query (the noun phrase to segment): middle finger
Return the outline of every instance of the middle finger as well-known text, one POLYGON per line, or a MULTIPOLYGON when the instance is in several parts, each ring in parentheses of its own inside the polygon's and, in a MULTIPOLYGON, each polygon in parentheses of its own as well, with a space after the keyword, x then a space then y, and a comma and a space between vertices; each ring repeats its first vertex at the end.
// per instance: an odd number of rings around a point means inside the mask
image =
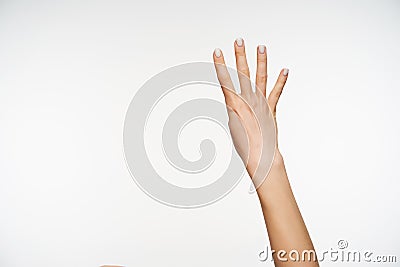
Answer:
POLYGON ((241 89, 241 94, 245 96, 249 96, 252 91, 250 79, 249 67, 248 66, 246 57, 244 41, 242 38, 237 38, 234 45, 235 51, 236 64, 238 75, 239 81, 241 89))

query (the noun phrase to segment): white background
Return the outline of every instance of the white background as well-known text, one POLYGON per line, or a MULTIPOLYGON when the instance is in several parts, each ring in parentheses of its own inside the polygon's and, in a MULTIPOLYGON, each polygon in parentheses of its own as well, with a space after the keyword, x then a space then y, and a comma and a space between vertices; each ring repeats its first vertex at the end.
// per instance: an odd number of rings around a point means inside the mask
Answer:
MULTIPOLYGON (((193 210, 176 209, 162 205, 145 195, 134 183, 125 165, 122 144, 123 122, 126 110, 137 89, 151 76, 168 67, 185 62, 210 61, 214 47, 222 48, 229 64, 234 64, 232 44, 236 37, 244 37, 249 55, 249 63, 254 74, 256 44, 266 44, 269 55, 270 87, 282 67, 290 68, 289 79, 278 110, 279 140, 295 195, 318 252, 335 248, 338 239, 346 239, 353 250, 370 250, 382 255, 396 255, 400 261, 399 202, 400 184, 399 180, 400 136, 399 117, 400 3, 396 1, 337 1, 333 2, 305 1, 163 1, 1 1, 0 5, 0 266, 98 266, 104 264, 118 264, 128 266, 272 266, 258 260, 258 253, 268 244, 257 196, 247 194, 249 181, 245 180, 227 197, 213 205, 193 210)), ((338 266, 361 266, 365 264, 342 264, 338 266)))

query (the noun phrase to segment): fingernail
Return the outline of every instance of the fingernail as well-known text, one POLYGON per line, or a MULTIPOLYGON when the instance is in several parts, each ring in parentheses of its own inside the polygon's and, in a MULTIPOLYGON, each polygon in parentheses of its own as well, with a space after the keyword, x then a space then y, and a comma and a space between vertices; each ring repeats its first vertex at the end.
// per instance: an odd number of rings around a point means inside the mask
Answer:
POLYGON ((222 53, 220 49, 218 48, 217 47, 214 51, 214 53, 217 58, 221 57, 222 53))
POLYGON ((283 71, 283 75, 286 76, 288 75, 289 69, 285 68, 283 71))
POLYGON ((241 38, 237 38, 236 41, 237 46, 239 46, 239 47, 243 46, 243 39, 241 38))
POLYGON ((258 50, 260 54, 264 54, 266 48, 265 45, 259 45, 258 48, 258 50))

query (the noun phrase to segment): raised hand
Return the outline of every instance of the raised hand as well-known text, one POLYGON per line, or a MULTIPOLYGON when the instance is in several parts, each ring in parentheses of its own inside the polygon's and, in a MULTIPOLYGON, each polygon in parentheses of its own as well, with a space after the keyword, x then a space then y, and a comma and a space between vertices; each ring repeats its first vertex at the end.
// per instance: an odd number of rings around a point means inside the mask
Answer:
POLYGON ((288 76, 288 69, 282 69, 275 85, 266 99, 267 69, 267 56, 265 46, 258 46, 257 57, 256 87, 253 91, 246 57, 244 41, 238 38, 234 43, 237 71, 239 78, 241 93, 236 93, 221 50, 216 49, 213 56, 217 75, 223 91, 228 110, 230 130, 235 147, 245 164, 248 172, 254 183, 262 208, 272 250, 278 252, 272 255, 276 266, 280 267, 287 266, 319 266, 313 245, 290 186, 283 160, 278 148, 276 140, 276 107, 288 76), (294 259, 287 255, 294 251, 303 257, 294 259), (311 257, 304 258, 304 254, 311 257))
POLYGON ((240 93, 236 92, 225 62, 221 49, 216 49, 213 56, 218 79, 222 88, 228 110, 229 122, 229 126, 234 144, 237 151, 244 163, 250 176, 257 187, 264 181, 269 171, 270 163, 281 158, 276 141, 276 129, 275 125, 276 107, 288 76, 288 69, 282 69, 274 87, 266 99, 267 71, 267 56, 266 47, 262 45, 258 46, 257 51, 257 65, 255 89, 250 80, 250 74, 246 56, 244 40, 240 38, 235 41, 234 45, 237 71, 240 85, 240 93))

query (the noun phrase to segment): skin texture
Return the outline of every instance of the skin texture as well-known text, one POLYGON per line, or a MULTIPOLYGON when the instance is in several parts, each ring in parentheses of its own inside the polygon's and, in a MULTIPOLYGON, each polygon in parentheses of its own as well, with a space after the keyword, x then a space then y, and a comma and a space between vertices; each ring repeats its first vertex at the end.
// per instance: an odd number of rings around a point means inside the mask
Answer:
POLYGON ((318 261, 314 260, 315 250, 295 199, 286 172, 284 161, 276 143, 275 154, 271 168, 268 172, 264 154, 268 153, 266 144, 270 141, 270 129, 266 129, 265 123, 269 112, 268 105, 276 122, 276 107, 288 77, 288 69, 282 69, 274 86, 266 99, 267 71, 267 53, 264 46, 258 46, 257 51, 256 92, 251 91, 250 74, 246 58, 245 45, 243 39, 237 39, 234 44, 236 62, 241 90, 240 94, 235 93, 225 62, 222 52, 218 48, 214 53, 213 57, 218 78, 228 107, 229 125, 234 145, 245 164, 248 172, 253 181, 264 181, 259 184, 255 184, 261 205, 272 250, 275 266, 319 266, 318 261), (307 255, 312 255, 310 261, 307 255), (299 258, 296 254, 293 250, 297 251, 299 258))
MULTIPOLYGON (((283 158, 276 143, 272 167, 268 170, 264 169, 267 164, 263 164, 269 152, 269 147, 265 144, 270 143, 271 132, 266 123, 270 109, 276 123, 276 107, 288 77, 288 70, 282 69, 274 86, 266 99, 267 71, 267 53, 265 47, 258 46, 257 53, 256 92, 251 91, 250 75, 246 57, 244 40, 234 42, 235 54, 241 92, 240 94, 235 93, 232 82, 226 67, 222 51, 215 51, 213 57, 217 74, 225 99, 228 110, 229 125, 234 145, 238 153, 242 159, 251 178, 253 179, 261 205, 272 250, 275 266, 279 267, 298 266, 314 267, 319 265, 317 260, 308 260, 308 255, 315 251, 311 240, 292 191, 287 175, 283 158), (300 255, 300 260, 295 260, 296 254, 289 255, 293 249, 300 255), (254 181, 262 181, 257 185, 254 181), (306 255, 303 260, 302 254, 306 255), (264 173, 268 177, 263 177, 264 173)), ((112 265, 105 265, 101 267, 121 267, 112 265)))

